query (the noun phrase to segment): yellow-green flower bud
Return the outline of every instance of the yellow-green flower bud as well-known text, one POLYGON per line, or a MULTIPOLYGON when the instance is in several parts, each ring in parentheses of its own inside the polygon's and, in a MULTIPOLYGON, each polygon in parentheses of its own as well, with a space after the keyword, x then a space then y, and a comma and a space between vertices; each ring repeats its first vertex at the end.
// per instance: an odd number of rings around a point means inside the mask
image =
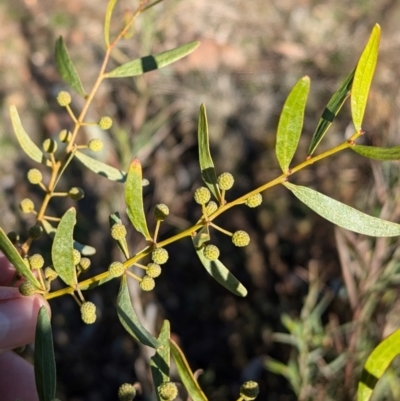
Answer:
POLYGON ((26 281, 19 286, 19 291, 22 295, 27 296, 29 296, 35 294, 37 290, 35 286, 31 283, 28 281, 26 281))
POLYGON ((72 133, 69 131, 65 129, 61 131, 60 130, 59 136, 59 140, 64 143, 68 143, 71 139, 72 137, 72 133))
POLYGON ((217 202, 211 201, 207 203, 206 210, 207 216, 209 216, 215 212, 218 208, 217 202))
POLYGON ((153 290, 155 286, 155 282, 153 278, 146 275, 142 278, 142 279, 139 284, 140 288, 144 291, 149 291, 153 290))
POLYGON ((245 201, 246 206, 251 207, 249 208, 254 208, 262 204, 262 196, 259 192, 258 194, 253 195, 246 199, 246 203, 245 201))
POLYGON ((132 401, 136 395, 136 390, 133 385, 128 383, 125 383, 121 385, 118 390, 118 395, 119 401, 132 401))
POLYGON ((91 260, 90 259, 86 257, 82 257, 80 260, 79 264, 79 268, 83 271, 85 271, 89 268, 91 264, 91 260))
POLYGON ((111 128, 113 122, 110 116, 105 116, 101 118, 98 123, 99 127, 103 129, 103 130, 107 130, 107 129, 111 128))
POLYGON ((32 200, 28 198, 24 198, 20 203, 20 208, 23 213, 30 213, 34 211, 34 204, 32 200))
POLYGON ((17 243, 20 239, 19 234, 14 231, 12 231, 7 234, 7 235, 9 239, 13 244, 17 243))
POLYGON ((158 204, 155 206, 154 213, 155 219, 160 221, 164 221, 169 214, 169 209, 167 205, 163 204, 158 204))
POLYGON ((60 91, 57 97, 57 101, 60 106, 64 107, 70 104, 71 102, 71 96, 68 92, 64 91, 60 91))
POLYGON ((233 174, 227 173, 229 172, 225 172, 220 175, 219 176, 217 179, 218 184, 221 190, 227 190, 231 189, 234 183, 234 179, 232 175, 233 174))
POLYGON ((244 247, 248 245, 250 241, 250 237, 248 233, 242 230, 237 230, 232 236, 232 241, 235 246, 240 247, 244 247))
POLYGON ((46 280, 51 281, 52 281, 58 277, 58 273, 53 269, 50 267, 46 267, 44 271, 44 273, 46 280))
POLYGON ((90 302, 85 302, 80 306, 81 316, 82 320, 87 324, 92 324, 95 322, 96 318, 96 307, 94 303, 90 302))
POLYGON ((43 178, 42 174, 38 169, 34 168, 32 169, 30 169, 27 174, 27 178, 30 183, 36 185, 42 182, 42 178, 43 178))
POLYGON ((29 237, 33 239, 38 239, 42 236, 43 232, 43 228, 39 225, 37 224, 29 228, 28 233, 29 233, 29 237))
POLYGON ((160 398, 164 401, 172 401, 176 398, 178 394, 178 390, 176 384, 171 382, 165 382, 159 386, 158 391, 160 398))
POLYGON ((44 264, 44 260, 41 254, 34 254, 28 258, 29 262, 30 265, 32 269, 40 269, 42 268, 44 264))
POLYGON ((74 266, 76 266, 80 263, 81 259, 81 254, 78 250, 74 249, 73 252, 73 260, 74 266))
POLYGON ((122 263, 118 261, 117 261, 110 264, 108 270, 111 277, 120 277, 125 271, 125 269, 122 263))
POLYGON ((205 204, 210 200, 211 196, 211 194, 208 188, 204 187, 200 187, 195 191, 194 196, 195 201, 199 204, 205 204))
POLYGON ((84 190, 78 187, 73 187, 69 190, 68 195, 69 197, 74 200, 77 201, 81 200, 85 195, 84 190))
POLYGON ((162 270, 160 265, 156 263, 149 263, 147 266, 146 275, 152 278, 154 278, 160 276, 162 270))
POLYGON ((205 258, 211 261, 218 259, 220 252, 217 246, 213 245, 206 245, 203 252, 205 258))
POLYGON ((102 150, 103 146, 103 142, 99 139, 93 139, 89 141, 88 146, 89 149, 94 152, 98 152, 102 150))
POLYGON ((165 264, 167 261, 169 256, 167 250, 163 248, 157 248, 152 251, 152 258, 153 262, 162 265, 160 264, 165 264))
POLYGON ((127 234, 127 233, 126 229, 124 225, 120 223, 115 223, 111 228, 111 235, 113 239, 117 240, 121 240, 125 238, 127 234))
POLYGON ((248 381, 244 383, 243 383, 240 388, 240 395, 243 399, 245 401, 250 401, 255 400, 259 393, 259 384, 253 381, 248 381))
POLYGON ((51 154, 56 152, 57 150, 57 142, 54 140, 49 138, 45 140, 44 140, 42 144, 43 150, 46 152, 51 154))

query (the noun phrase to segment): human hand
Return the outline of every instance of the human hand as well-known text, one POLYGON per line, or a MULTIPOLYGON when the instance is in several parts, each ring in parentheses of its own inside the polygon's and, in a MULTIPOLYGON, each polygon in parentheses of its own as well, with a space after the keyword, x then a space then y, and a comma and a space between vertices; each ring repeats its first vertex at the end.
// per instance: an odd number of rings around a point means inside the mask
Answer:
POLYGON ((34 341, 36 324, 38 313, 41 306, 46 306, 50 313, 50 307, 44 298, 39 295, 35 295, 27 297, 20 295, 18 288, 7 287, 14 276, 15 270, 4 256, 0 253, 0 392, 2 401, 14 401, 17 399, 24 401, 38 401, 33 366, 11 350, 34 341))

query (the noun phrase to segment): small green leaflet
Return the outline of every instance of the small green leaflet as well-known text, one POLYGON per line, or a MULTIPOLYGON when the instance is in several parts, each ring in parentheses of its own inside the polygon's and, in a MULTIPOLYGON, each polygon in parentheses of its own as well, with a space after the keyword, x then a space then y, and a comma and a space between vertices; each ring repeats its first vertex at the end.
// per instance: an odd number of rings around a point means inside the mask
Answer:
POLYGON ((309 188, 288 183, 283 183, 298 199, 327 220, 343 228, 362 234, 377 237, 400 236, 400 225, 378 218, 370 216, 318 192, 309 188))
POLYGON ((56 369, 53 345, 53 341, 49 314, 46 307, 42 306, 39 311, 36 328, 35 338, 34 359, 34 367, 36 387, 40 401, 51 401, 55 399, 56 385, 56 369))
POLYGON ((195 41, 161 53, 154 55, 145 56, 122 65, 105 75, 106 78, 112 78, 129 77, 141 75, 147 72, 162 68, 184 57, 194 51, 199 46, 199 42, 195 41))
POLYGON ((75 68, 69 55, 62 36, 60 36, 56 42, 55 53, 55 59, 58 71, 65 82, 71 86, 75 91, 84 97, 87 97, 78 74, 75 68))
POLYGON ((40 288, 41 286, 29 267, 25 263, 23 259, 6 234, 1 227, 0 230, 0 248, 9 261, 15 268, 21 276, 25 277, 27 280, 37 288, 40 288))
POLYGON ((354 145, 349 148, 362 156, 369 158, 377 160, 385 161, 392 160, 400 160, 400 146, 396 146, 387 148, 370 146, 358 145, 354 145))
POLYGON ((307 99, 310 87, 310 80, 308 76, 305 76, 298 81, 291 91, 285 102, 279 121, 277 132, 276 148, 275 149, 277 158, 280 166, 283 172, 287 173, 291 162, 297 148, 303 126, 304 113, 307 99))
POLYGON ((127 214, 135 229, 142 234, 147 240, 151 240, 146 221, 143 204, 142 183, 142 168, 139 160, 135 159, 131 164, 128 173, 127 179, 125 185, 125 200, 127 207, 127 214))
POLYGON ((72 287, 74 286, 76 277, 73 254, 73 229, 76 223, 76 212, 75 208, 70 208, 62 217, 60 221, 54 237, 52 248, 52 259, 54 268, 64 282, 68 285, 72 287))
POLYGON ((351 87, 352 85, 355 72, 354 68, 352 72, 347 76, 338 89, 332 96, 324 110, 320 119, 317 127, 314 133, 308 150, 308 156, 312 155, 324 136, 342 107, 344 103, 350 94, 351 87))
POLYGON ((104 36, 107 49, 108 48, 110 44, 110 25, 112 16, 114 9, 115 6, 118 0, 110 0, 108 3, 106 12, 105 16, 104 31, 104 36))
POLYGON ((351 112, 354 126, 357 132, 361 130, 362 124, 370 87, 377 62, 381 28, 377 23, 373 29, 368 42, 358 62, 355 73, 351 93, 351 112))
POLYGON ((121 323, 126 330, 131 336, 144 345, 157 349, 162 345, 159 341, 150 334, 143 326, 139 320, 133 308, 130 297, 128 288, 126 274, 122 278, 117 300, 117 310, 119 319, 121 323))
POLYGON ((10 115, 14 131, 14 132, 21 147, 26 154, 33 160, 39 163, 42 163, 48 166, 51 166, 51 162, 45 157, 43 153, 35 143, 31 139, 24 129, 21 122, 18 112, 15 105, 10 105, 10 115))
POLYGON ((209 138, 208 125, 205 105, 201 103, 198 125, 198 136, 199 156, 199 160, 202 177, 207 186, 217 200, 220 201, 221 199, 221 195, 219 187, 217 183, 217 178, 215 170, 213 161, 211 155, 209 145, 209 138))
POLYGON ((190 398, 194 401, 208 401, 205 395, 201 389, 191 370, 187 361, 182 351, 176 343, 171 339, 170 340, 171 352, 177 368, 180 377, 185 387, 188 392, 190 398))
POLYGON ((357 397, 357 401, 370 401, 372 393, 378 381, 387 369, 394 358, 400 354, 400 330, 397 330, 381 342, 372 352, 369 356, 364 366, 358 386, 357 397))

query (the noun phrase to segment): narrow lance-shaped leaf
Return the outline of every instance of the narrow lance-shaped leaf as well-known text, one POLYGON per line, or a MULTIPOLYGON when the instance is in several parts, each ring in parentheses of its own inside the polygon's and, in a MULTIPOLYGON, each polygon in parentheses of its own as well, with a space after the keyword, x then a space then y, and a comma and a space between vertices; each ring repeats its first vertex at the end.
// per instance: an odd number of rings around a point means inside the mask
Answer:
POLYGON ((25 263, 23 259, 6 234, 1 227, 0 230, 0 248, 1 250, 20 275, 24 277, 37 288, 41 288, 40 284, 29 268, 25 263))
POLYGON ((180 377, 190 397, 194 401, 208 401, 205 395, 201 389, 190 368, 185 356, 182 351, 176 343, 171 339, 170 340, 171 352, 177 368, 180 377))
POLYGON ((304 113, 310 86, 310 81, 309 77, 305 76, 298 81, 291 91, 285 102, 279 121, 277 132, 276 149, 275 149, 277 158, 280 166, 283 172, 287 173, 291 162, 297 148, 303 126, 304 113))
POLYGON ((367 215, 353 208, 307 187, 299 186, 289 183, 283 184, 300 200, 317 213, 329 221, 343 228, 362 234, 377 237, 400 236, 400 225, 378 218, 367 215))
POLYGON ((10 115, 14 131, 15 134, 20 145, 23 150, 30 158, 36 162, 45 164, 49 166, 51 165, 50 161, 45 157, 43 153, 38 146, 34 143, 26 132, 23 127, 17 110, 15 105, 10 105, 10 115))
POLYGON ((360 131, 362 127, 362 123, 367 102, 370 87, 373 77, 377 61, 380 38, 380 27, 377 23, 373 29, 368 42, 358 62, 356 69, 351 92, 351 110, 353 122, 356 131, 360 131))
POLYGON ((55 59, 58 71, 65 82, 71 86, 75 91, 84 97, 87 97, 78 74, 69 55, 62 36, 60 36, 56 42, 55 53, 55 59))
POLYGON ((105 16, 104 31, 104 36, 107 49, 108 48, 110 44, 110 27, 111 19, 113 14, 114 8, 118 0, 109 0, 105 16))
POLYGON ((138 318, 133 308, 130 297, 128 288, 126 274, 122 278, 117 300, 117 308, 118 316, 120 321, 123 326, 131 336, 141 343, 148 346, 156 349, 161 346, 161 343, 146 330, 141 323, 138 318))
POLYGON ((202 177, 207 186, 213 194, 215 198, 219 201, 221 200, 221 195, 219 187, 217 183, 217 177, 215 171, 214 164, 211 155, 209 145, 209 137, 207 117, 206 112, 206 108, 204 104, 201 104, 198 125, 198 136, 199 156, 199 160, 202 177))
POLYGON ((348 76, 347 76, 338 89, 332 96, 324 110, 320 119, 317 127, 314 133, 308 150, 308 155, 311 156, 319 144, 329 128, 342 107, 344 103, 349 96, 355 72, 355 69, 353 69, 348 76))
POLYGON ((75 208, 70 208, 62 217, 60 221, 54 237, 52 248, 52 259, 54 268, 61 278, 68 286, 75 286, 75 270, 73 254, 73 229, 76 223, 76 212, 75 208))
POLYGON ((156 394, 158 401, 163 401, 160 397, 157 389, 161 384, 170 380, 170 346, 169 342, 170 336, 170 324, 168 320, 164 320, 158 340, 162 344, 156 351, 155 355, 151 359, 150 363, 154 386, 156 390, 156 394))
POLYGON ((112 78, 129 77, 141 75, 147 72, 162 68, 184 57, 194 51, 199 46, 199 42, 195 41, 155 55, 150 55, 136 59, 121 66, 104 75, 108 78, 112 78))
MULTIPOLYGON (((247 295, 247 290, 236 278, 223 264, 220 260, 215 260, 211 261, 204 257, 204 246, 196 247, 195 243, 199 243, 199 239, 196 236, 192 238, 195 249, 198 256, 201 262, 207 271, 217 282, 230 291, 235 295, 243 297, 247 295)), ((201 231, 200 233, 196 235, 202 235, 201 231)))
POLYGON ((42 306, 39 311, 36 328, 35 338, 34 361, 35 381, 38 394, 40 401, 51 401, 55 399, 56 385, 56 369, 53 345, 53 341, 49 314, 46 307, 42 306))
POLYGON ((137 231, 144 235, 147 240, 152 240, 148 230, 143 204, 142 183, 142 168, 139 160, 135 159, 130 166, 125 186, 125 200, 127 207, 127 214, 130 220, 137 231))
POLYGON ((350 149, 363 156, 371 159, 384 161, 393 160, 400 160, 400 146, 395 146, 386 148, 380 147, 369 146, 359 145, 352 145, 350 149))
POLYGON ((358 383, 357 401, 370 401, 372 393, 378 381, 384 373, 394 358, 400 354, 400 330, 397 330, 381 342, 372 352, 369 356, 364 366, 359 384, 358 383))

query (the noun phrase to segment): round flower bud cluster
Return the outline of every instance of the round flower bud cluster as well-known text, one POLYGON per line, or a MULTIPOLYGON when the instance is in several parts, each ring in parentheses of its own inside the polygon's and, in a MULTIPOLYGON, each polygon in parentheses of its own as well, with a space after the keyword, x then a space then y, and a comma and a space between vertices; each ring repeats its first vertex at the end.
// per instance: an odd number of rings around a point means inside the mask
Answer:
POLYGON ((44 264, 44 260, 41 254, 34 254, 28 258, 30 266, 33 269, 40 269, 42 268, 44 264))
POLYGON ((156 263, 149 263, 147 266, 146 275, 152 278, 156 278, 161 275, 162 270, 160 265, 156 263))
POLYGON ((157 248, 152 251, 152 258, 153 262, 159 264, 159 265, 164 264, 167 262, 169 256, 167 250, 163 248, 157 248))
POLYGON ((79 264, 79 269, 80 267, 81 271, 85 271, 90 268, 91 263, 90 259, 86 257, 81 257, 79 264))
POLYGON ((250 237, 248 233, 242 230, 237 230, 232 236, 232 241, 235 246, 239 247, 243 247, 247 246, 250 242, 250 237))
POLYGON ((88 146, 89 149, 94 152, 98 152, 102 150, 103 146, 103 142, 99 139, 93 139, 89 141, 88 146))
POLYGON ((20 208, 23 213, 30 213, 34 211, 34 204, 32 200, 28 198, 24 198, 20 203, 20 208))
POLYGON ((116 278, 116 277, 120 277, 125 271, 125 269, 122 263, 118 261, 117 261, 110 264, 108 269, 110 276, 116 278))
POLYGON ((35 225, 30 227, 28 231, 29 235, 30 238, 34 239, 38 239, 42 236, 43 232, 43 229, 40 225, 36 224, 35 225))
POLYGON ((204 247, 203 253, 205 258, 211 261, 218 259, 220 252, 217 246, 213 245, 208 245, 204 247))
POLYGON ((80 263, 81 259, 81 254, 78 250, 74 249, 73 252, 73 260, 74 266, 76 266, 80 263))
POLYGON ((26 281, 19 286, 19 291, 22 295, 27 296, 29 296, 35 294, 37 290, 35 286, 31 283, 28 281, 26 281))
POLYGON ((58 273, 50 267, 46 267, 44 271, 44 273, 46 280, 51 281, 57 278, 58 277, 58 273))
POLYGON ((200 187, 195 191, 194 196, 195 201, 199 204, 205 204, 210 200, 211 196, 211 194, 208 188, 204 187, 200 187))
POLYGON ((258 207, 262 202, 262 196, 259 192, 258 194, 253 195, 248 198, 247 198, 245 203, 247 207, 253 208, 258 207))
POLYGON ((155 219, 160 221, 164 221, 169 214, 169 209, 167 205, 163 204, 157 204, 155 207, 154 211, 154 215, 155 219))
POLYGON ((81 200, 84 196, 85 195, 84 190, 78 187, 72 187, 68 192, 68 196, 72 199, 76 201, 77 201, 81 200))
POLYGON ((207 204, 206 209, 207 216, 209 216, 213 213, 218 209, 218 205, 213 201, 211 201, 207 204))
POLYGON ((111 237, 118 241, 123 239, 126 237, 127 233, 126 229, 124 225, 120 223, 117 223, 113 225, 111 229, 111 237))
POLYGON ((34 168, 32 169, 30 169, 27 174, 27 178, 30 183, 36 185, 42 182, 42 174, 38 169, 34 168))
POLYGON ((133 385, 128 383, 125 383, 121 385, 118 390, 118 397, 119 401, 132 401, 136 395, 136 390, 133 385))
POLYGON ((71 139, 72 137, 72 133, 69 131, 65 129, 61 131, 60 130, 59 136, 59 140, 64 143, 68 143, 71 139))
POLYGON ((56 152, 57 150, 57 142, 54 140, 49 138, 45 140, 44 140, 42 144, 43 150, 46 152, 51 154, 56 152))
POLYGON ((95 322, 96 318, 96 307, 94 303, 90 302, 83 302, 80 308, 82 321, 83 320, 86 324, 92 324, 95 322))
POLYGON ((255 400, 259 393, 259 384, 253 381, 247 381, 242 384, 240 388, 240 395, 244 401, 250 401, 255 400))
POLYGON ((104 116, 99 120, 98 124, 101 129, 106 130, 110 128, 111 128, 113 122, 110 116, 104 116))
POLYGON ((219 186, 221 190, 227 190, 231 189, 234 183, 234 179, 232 175, 233 174, 227 173, 229 172, 225 172, 218 176, 217 181, 219 186))
POLYGON ((155 280, 151 277, 147 275, 144 275, 139 284, 140 288, 144 291, 150 291, 154 289, 155 285, 155 280))
POLYGON ((176 398, 178 394, 178 390, 176 384, 171 382, 165 382, 158 387, 158 392, 161 399, 161 400, 166 401, 172 401, 176 398))
POLYGON ((57 97, 57 101, 60 106, 64 107, 70 104, 71 102, 71 96, 68 92, 64 91, 60 91, 57 97))

